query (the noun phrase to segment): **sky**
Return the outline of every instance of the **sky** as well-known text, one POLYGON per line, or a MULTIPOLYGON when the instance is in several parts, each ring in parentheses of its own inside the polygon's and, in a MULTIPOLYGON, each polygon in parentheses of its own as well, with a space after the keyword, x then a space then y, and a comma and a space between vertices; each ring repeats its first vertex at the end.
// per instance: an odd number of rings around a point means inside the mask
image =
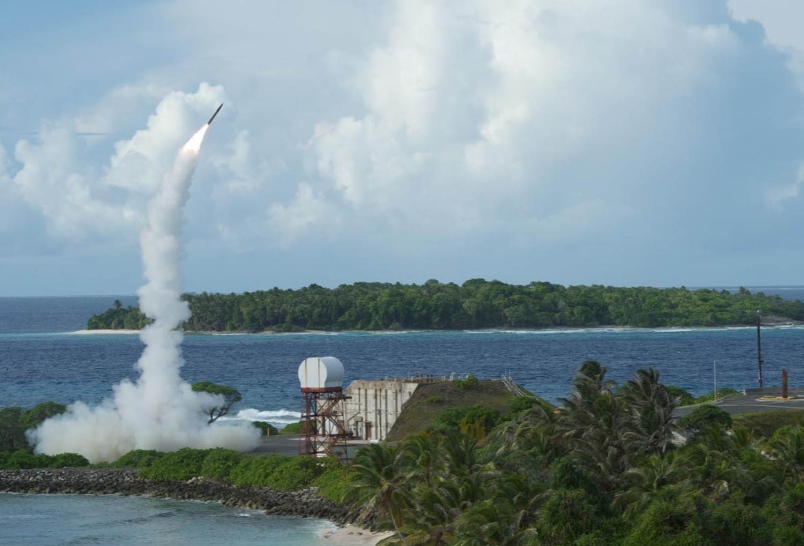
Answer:
POLYGON ((224 103, 204 142, 185 214, 183 271, 185 291, 234 292, 370 281, 416 283, 484 278, 520 284, 543 280, 565 285, 736 286, 804 285, 804 37, 795 23, 804 19, 804 4, 798 0, 401 0, 397 2, 368 0, 231 0, 225 5, 212 0, 30 1, 5 6, 0 29, 0 296, 133 294, 143 282, 139 242, 147 206, 180 146, 224 103))

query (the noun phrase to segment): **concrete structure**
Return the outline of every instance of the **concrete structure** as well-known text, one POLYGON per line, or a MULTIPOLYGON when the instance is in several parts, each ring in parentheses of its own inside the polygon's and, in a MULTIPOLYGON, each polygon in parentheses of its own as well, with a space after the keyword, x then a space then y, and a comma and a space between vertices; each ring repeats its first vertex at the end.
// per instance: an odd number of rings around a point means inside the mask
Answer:
POLYGON ((402 410, 403 406, 420 384, 435 382, 432 377, 414 377, 405 379, 367 380, 354 380, 346 390, 345 414, 346 418, 345 425, 350 434, 358 438, 374 441, 385 440, 402 410))

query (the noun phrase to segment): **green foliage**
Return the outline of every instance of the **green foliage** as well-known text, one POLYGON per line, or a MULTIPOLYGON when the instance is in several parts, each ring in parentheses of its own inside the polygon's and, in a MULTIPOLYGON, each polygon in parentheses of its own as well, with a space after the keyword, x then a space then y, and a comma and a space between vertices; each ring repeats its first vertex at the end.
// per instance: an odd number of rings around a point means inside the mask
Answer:
POLYGON ((784 426, 791 425, 804 425, 804 411, 798 410, 779 410, 781 411, 760 412, 739 414, 732 416, 734 425, 742 425, 757 437, 766 439, 771 437, 777 429, 784 426))
POLYGON ((229 479, 237 486, 265 486, 283 490, 297 490, 312 486, 315 479, 323 473, 327 464, 311 457, 287 457, 274 454, 266 456, 244 458, 230 470, 229 479))
POLYGON ((222 397, 224 402, 219 406, 210 407, 206 411, 209 417, 208 424, 229 413, 233 405, 242 400, 242 395, 235 388, 206 381, 197 382, 192 385, 193 392, 203 392, 222 397))
POLYGON ((22 469, 45 468, 64 468, 85 467, 89 465, 88 459, 78 454, 72 453, 65 453, 52 456, 41 454, 36 455, 27 450, 18 450, 13 452, 0 452, 0 469, 13 470, 22 469))
POLYGON ((623 546, 644 546, 649 544, 653 546, 696 546, 714 544, 701 535, 700 523, 704 500, 696 498, 697 503, 687 499, 677 500, 659 500, 654 502, 637 520, 632 530, 623 542, 623 546))
POLYGON ((346 496, 355 479, 355 472, 349 467, 335 463, 326 465, 322 474, 313 480, 312 486, 318 488, 319 495, 333 502, 342 502, 346 496))
POLYGON ((241 486, 252 486, 257 487, 264 486, 268 486, 271 475, 284 464, 287 458, 283 456, 274 454, 257 457, 255 456, 243 458, 238 465, 231 470, 229 479, 236 485, 241 486))
POLYGON ((48 401, 38 404, 30 409, 23 412, 20 417, 20 424, 25 430, 35 428, 45 420, 56 415, 62 414, 67 410, 66 406, 52 401, 48 401))
POLYGON ((202 462, 200 475, 204 477, 223 481, 229 480, 232 470, 243 460, 243 455, 237 451, 220 448, 209 449, 209 452, 202 462))
POLYGON ((266 485, 275 489, 284 490, 297 490, 306 488, 312 486, 315 479, 321 475, 323 471, 323 467, 316 458, 300 456, 294 457, 286 457, 276 470, 267 477, 266 485))
POLYGON ((671 385, 664 385, 665 389, 670 396, 679 400, 678 405, 683 406, 691 405, 695 403, 695 398, 686 390, 680 387, 675 386, 671 385))
POLYGON ((535 405, 536 406, 541 404, 537 398, 529 397, 516 397, 512 402, 509 410, 511 414, 515 414, 532 409, 535 405))
POLYGON ((593 532, 601 526, 604 518, 600 514, 597 506, 589 500, 587 493, 581 489, 558 489, 553 491, 539 512, 539 516, 536 526, 537 532, 544 544, 570 544, 583 535, 593 532))
POLYGON ((63 453, 57 455, 51 456, 48 466, 52 468, 73 468, 89 466, 89 461, 82 455, 74 453, 63 453))
POLYGON ((441 396, 430 396, 432 397, 427 397, 425 400, 426 403, 431 404, 439 404, 444 402, 444 398, 441 396))
POLYGON ((252 424, 261 430, 262 436, 270 436, 279 434, 278 429, 269 423, 261 421, 254 421, 252 424))
POLYGON ((54 402, 48 401, 39 404, 28 410, 16 407, 9 407, 0 409, 0 451, 15 451, 21 449, 30 449, 25 434, 26 430, 37 427, 43 421, 48 418, 62 413, 67 410, 65 406, 54 402))
POLYGON ((6 469, 20 469, 43 468, 48 467, 49 460, 46 455, 35 455, 27 450, 22 449, 9 453, 5 456, 4 467, 6 469))
POLYGON ((154 450, 133 450, 124 455, 109 466, 120 468, 144 468, 152 466, 155 461, 165 456, 166 453, 154 450))
POLYGON ((28 448, 28 444, 25 435, 25 428, 21 425, 20 420, 23 410, 17 407, 10 407, 0 410, 0 451, 7 451, 9 452, 28 448))
POLYGON ((305 421, 300 421, 296 423, 291 423, 279 430, 280 434, 300 434, 303 429, 305 425, 305 421))
POLYGON ((479 380, 473 375, 469 375, 464 379, 459 379, 455 381, 456 387, 467 390, 474 390, 478 388, 480 384, 479 380))
POLYGON ((140 477, 154 481, 185 481, 191 478, 201 476, 204 461, 211 451, 188 448, 183 448, 175 452, 166 453, 162 456, 154 459, 150 465, 140 470, 140 477))
POLYGON ((111 308, 99 315, 92 315, 88 320, 87 325, 87 329, 91 330, 102 329, 124 329, 135 330, 143 328, 152 321, 143 314, 138 307, 129 306, 124 308, 119 300, 115 300, 111 308))
MULTIPOLYGON (((645 287, 623 288, 597 285, 566 287, 545 282, 535 282, 522 286, 474 278, 460 285, 430 280, 423 284, 357 283, 328 289, 314 284, 299 290, 272 290, 231 294, 184 294, 183 299, 189 303, 193 317, 182 326, 187 330, 198 331, 290 332, 305 330, 345 330, 457 329, 506 327, 527 328, 597 326, 602 325, 648 327, 687 326, 712 326, 728 324, 753 325, 756 319, 756 309, 763 309, 767 315, 804 321, 804 303, 742 290, 734 293, 705 289, 668 288, 662 289, 645 287)), ((86 324, 89 329, 140 328, 149 322, 136 307, 124 308, 116 301, 111 308, 100 315, 93 315, 86 324)))
POLYGON ((688 414, 678 420, 678 426, 691 432, 696 433, 711 427, 715 427, 724 429, 728 429, 732 427, 732 418, 727 412, 713 405, 705 405, 697 408, 688 414))
POLYGON ((500 412, 494 409, 488 408, 480 404, 469 407, 459 407, 447 409, 434 420, 430 428, 434 431, 443 433, 460 431, 464 434, 476 439, 481 439, 485 438, 489 431, 496 425, 500 418, 500 412))

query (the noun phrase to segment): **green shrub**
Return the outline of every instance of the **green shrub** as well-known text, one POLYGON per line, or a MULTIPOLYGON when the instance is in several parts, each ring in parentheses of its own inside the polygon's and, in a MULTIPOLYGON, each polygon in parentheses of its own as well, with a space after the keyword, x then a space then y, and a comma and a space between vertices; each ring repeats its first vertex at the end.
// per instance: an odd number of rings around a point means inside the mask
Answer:
POLYGON ((695 399, 687 390, 680 387, 675 386, 671 385, 665 385, 665 391, 669 394, 671 398, 679 398, 679 406, 684 406, 691 405, 695 403, 695 399))
POLYGON ((48 401, 36 405, 32 408, 22 412, 19 422, 21 426, 25 429, 35 428, 45 420, 56 415, 62 414, 67 410, 66 406, 52 401, 48 401))
POLYGON ((472 432, 482 429, 486 434, 496 425, 500 418, 500 412, 494 409, 479 404, 474 406, 449 408, 438 416, 431 425, 430 429, 437 432, 462 431, 472 436, 472 432))
POLYGON ((254 421, 253 425, 261 430, 262 436, 269 436, 276 435, 279 433, 278 429, 269 423, 262 421, 254 421))
POLYGON ((154 450, 133 450, 124 455, 116 461, 110 464, 110 466, 118 468, 145 468, 150 466, 157 460, 165 456, 166 453, 154 450))
POLYGON ((459 388, 469 390, 473 390, 478 388, 480 384, 479 380, 473 375, 469 375, 464 379, 460 379, 455 381, 455 385, 459 388))
POLYGON ((20 422, 24 411, 18 407, 7 407, 0 410, 0 451, 13 452, 20 449, 28 449, 29 447, 25 435, 25 429, 20 422))
POLYGON ((194 477, 201 476, 202 469, 204 461, 211 450, 202 450, 187 448, 183 448, 175 452, 167 453, 162 457, 156 459, 150 466, 143 468, 140 472, 140 476, 147 479, 155 481, 183 481, 194 477))
POLYGON ((333 464, 325 464, 323 473, 312 482, 312 486, 317 487, 319 495, 334 502, 343 502, 355 478, 356 474, 351 468, 340 464, 330 458, 333 464))
POLYGON ((311 457, 298 456, 296 457, 287 457, 285 461, 272 473, 268 477, 266 485, 273 488, 281 490, 298 490, 310 487, 315 479, 323 472, 323 468, 318 459, 311 457))
POLYGON ((243 458, 237 466, 232 469, 229 475, 229 479, 236 485, 241 486, 251 486, 255 487, 268 486, 270 477, 285 461, 288 457, 275 454, 271 454, 266 456, 255 456, 243 458))
POLYGON ((74 453, 64 453, 49 457, 48 466, 52 468, 73 468, 89 466, 89 461, 82 455, 74 453))
POLYGON ((539 404, 537 398, 527 397, 517 397, 511 403, 509 411, 513 414, 518 413, 528 410, 539 404))
POLYGON ((426 404, 427 403, 434 404, 438 404, 443 402, 444 398, 440 396, 432 396, 425 399, 426 404))
POLYGON ((46 455, 35 455, 27 450, 22 449, 9 453, 5 458, 3 469, 9 469, 13 470, 20 469, 45 468, 49 466, 49 457, 46 455))
POLYGON ((298 421, 300 422, 288 424, 280 430, 280 434, 300 434, 305 425, 305 421, 298 421))
POLYGON ((210 450, 201 467, 201 476, 208 478, 219 480, 229 480, 231 471, 238 465, 243 458, 242 454, 234 450, 219 448, 215 448, 210 450))
POLYGON ((697 408, 677 421, 678 426, 691 432, 696 433, 701 431, 709 427, 717 427, 727 429, 732 428, 732 420, 730 415, 725 411, 713 405, 705 405, 697 408))
POLYGON ((789 425, 804 425, 804 411, 798 410, 780 410, 776 411, 736 414, 732 417, 734 425, 741 425, 748 429, 755 437, 770 438, 779 428, 789 425))

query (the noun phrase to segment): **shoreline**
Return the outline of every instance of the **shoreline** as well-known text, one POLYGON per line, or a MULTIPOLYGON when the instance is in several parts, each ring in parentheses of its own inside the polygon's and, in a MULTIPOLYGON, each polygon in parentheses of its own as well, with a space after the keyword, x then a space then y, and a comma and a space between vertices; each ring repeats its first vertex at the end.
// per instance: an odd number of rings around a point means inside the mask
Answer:
MULTIPOLYGON (((350 334, 368 334, 391 335, 397 334, 458 332, 469 333, 566 333, 585 331, 605 330, 628 331, 660 331, 665 332, 699 330, 740 329, 755 329, 756 325, 736 324, 724 324, 713 326, 692 325, 688 326, 671 326, 649 327, 609 325, 583 326, 561 326, 540 328, 495 327, 491 328, 459 329, 413 329, 391 330, 303 330, 287 332, 263 331, 259 332, 237 331, 209 331, 181 330, 182 335, 212 335, 229 336, 252 335, 258 336, 289 335, 327 335, 350 334)), ((93 330, 84 329, 65 333, 76 335, 93 335, 138 334, 142 330, 108 329, 101 329, 93 330)), ((771 321, 766 317, 767 322, 762 322, 762 328, 784 328, 804 326, 804 321, 785 320, 771 321)))
POLYGON ((106 468, 101 469, 68 468, 55 469, 0 470, 0 493, 41 494, 76 494, 154 497, 169 500, 215 502, 225 506, 262 511, 264 515, 290 516, 313 518, 332 523, 336 527, 321 535, 335 544, 350 544, 373 545, 388 534, 357 526, 357 515, 347 507, 320 497, 313 488, 296 491, 284 491, 263 487, 237 487, 227 482, 198 478, 180 482, 153 482, 139 477, 136 470, 106 468))

